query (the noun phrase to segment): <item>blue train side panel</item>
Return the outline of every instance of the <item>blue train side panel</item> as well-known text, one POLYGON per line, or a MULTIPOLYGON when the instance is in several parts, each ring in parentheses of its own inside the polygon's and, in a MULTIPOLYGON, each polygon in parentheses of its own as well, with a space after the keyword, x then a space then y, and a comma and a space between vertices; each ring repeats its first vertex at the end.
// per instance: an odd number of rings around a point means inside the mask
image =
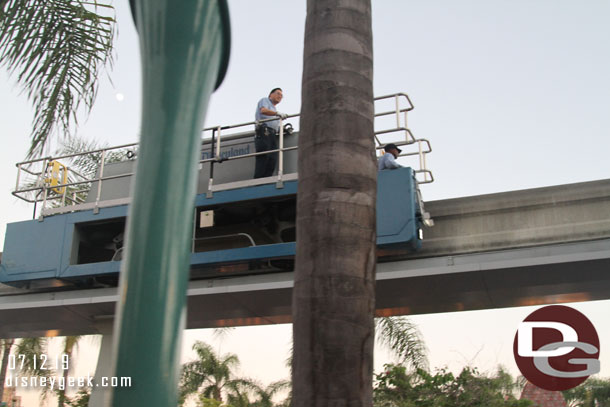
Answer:
POLYGON ((48 218, 43 222, 32 220, 7 224, 6 234, 0 274, 2 282, 36 279, 53 278, 57 276, 63 255, 63 242, 65 238, 66 221, 67 217, 62 216, 48 218))
MULTIPOLYGON (((121 261, 91 261, 80 265, 77 253, 84 237, 79 235, 87 232, 87 225, 103 224, 124 222, 127 212, 127 205, 99 209, 98 214, 90 210, 50 216, 41 221, 33 220, 8 224, 0 269, 0 282, 21 287, 34 280, 67 280, 76 281, 92 277, 119 273, 121 261)), ((420 219, 414 174, 411 167, 378 172, 377 210, 377 243, 380 248, 393 250, 397 249, 404 253, 419 249, 421 245, 419 237, 420 219)), ((194 269, 216 265, 244 264, 249 267, 253 262, 274 259, 293 259, 296 249, 295 241, 245 247, 192 253, 191 265, 194 269)), ((297 191, 297 181, 285 182, 284 188, 277 189, 275 183, 217 192, 209 199, 203 193, 196 197, 196 207, 211 207, 258 200, 294 198, 297 191)))
MULTIPOLYGON (((104 221, 125 218, 127 213, 127 206, 119 206, 107 208, 101 208, 97 214, 93 214, 93 210, 52 216, 46 218, 42 221, 32 220, 12 223, 7 225, 2 261, 0 265, 0 282, 11 285, 20 286, 22 282, 62 278, 64 273, 71 268, 86 268, 91 271, 87 275, 104 274, 109 267, 104 263, 99 263, 80 265, 75 265, 75 249, 77 230, 76 226, 85 222, 96 221, 104 221)), ((117 264, 109 270, 113 272, 119 272, 118 262, 107 262, 117 264)))
POLYGON ((377 209, 377 245, 384 248, 397 248, 406 247, 412 250, 417 250, 421 248, 421 241, 419 237, 419 230, 421 226, 416 188, 416 182, 412 168, 408 167, 392 170, 382 170, 378 174, 377 209))

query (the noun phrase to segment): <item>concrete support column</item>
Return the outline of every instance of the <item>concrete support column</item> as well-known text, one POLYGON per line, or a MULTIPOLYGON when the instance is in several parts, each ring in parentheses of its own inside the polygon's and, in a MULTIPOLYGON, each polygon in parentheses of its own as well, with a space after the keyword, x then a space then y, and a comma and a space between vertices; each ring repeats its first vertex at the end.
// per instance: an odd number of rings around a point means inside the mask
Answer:
POLYGON ((88 406, 91 407, 102 407, 109 403, 111 392, 109 387, 96 387, 100 382, 100 378, 105 376, 109 378, 112 374, 112 356, 113 334, 113 326, 114 320, 110 318, 96 323, 96 328, 102 336, 102 340, 99 353, 95 375, 95 380, 88 406))

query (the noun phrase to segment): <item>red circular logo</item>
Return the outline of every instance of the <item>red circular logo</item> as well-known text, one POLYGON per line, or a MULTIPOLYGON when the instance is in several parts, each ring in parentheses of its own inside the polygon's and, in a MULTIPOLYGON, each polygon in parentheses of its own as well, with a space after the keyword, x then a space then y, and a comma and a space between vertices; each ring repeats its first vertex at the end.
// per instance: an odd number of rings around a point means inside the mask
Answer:
POLYGON ((513 343, 513 350, 516 363, 523 376, 533 384, 541 388, 552 391, 560 391, 572 388, 582 383, 591 375, 600 372, 599 355, 600 347, 598 335, 593 325, 587 317, 575 309, 565 306, 554 305, 541 308, 533 312, 520 324, 513 343))

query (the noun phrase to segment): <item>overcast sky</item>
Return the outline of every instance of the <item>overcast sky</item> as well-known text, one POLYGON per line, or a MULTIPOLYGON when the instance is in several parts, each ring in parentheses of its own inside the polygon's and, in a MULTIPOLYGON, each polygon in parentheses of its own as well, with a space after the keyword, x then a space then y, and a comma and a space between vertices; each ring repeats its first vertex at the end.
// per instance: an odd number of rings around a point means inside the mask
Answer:
MULTIPOLYGON (((610 1, 524 0, 439 0, 435 1, 373 0, 373 17, 375 70, 374 85, 376 95, 407 91, 416 107, 409 117, 409 126, 415 136, 429 139, 434 149, 428 161, 437 181, 423 188, 424 201, 609 178, 610 170, 610 24, 610 1)), ((236 123, 252 120, 256 102, 275 86, 283 87, 285 97, 277 109, 291 114, 300 111, 300 98, 305 2, 274 0, 261 3, 244 0, 229 1, 233 37, 230 66, 223 84, 211 99, 205 125, 236 123)), ((421 327, 429 349, 432 367, 447 365, 455 369, 469 362, 488 370, 500 362, 516 373, 511 347, 516 326, 534 307, 413 317, 421 327)), ((119 32, 111 84, 104 74, 96 106, 87 121, 83 117, 79 134, 115 145, 138 140, 140 106, 138 41, 125 2, 117 2, 119 32)), ((3 70, 0 74, 0 159, 0 224, 31 218, 31 209, 10 196, 16 173, 14 165, 27 151, 31 117, 29 104, 3 70)), ((288 375, 282 364, 289 347, 289 326, 238 329, 222 344, 222 350, 240 353, 247 374, 270 381, 288 375)), ((602 373, 610 377, 610 362, 603 348, 610 345, 609 301, 574 305, 592 320, 600 335, 602 350, 602 373)), ((199 332, 188 332, 185 339, 187 348, 199 332)))

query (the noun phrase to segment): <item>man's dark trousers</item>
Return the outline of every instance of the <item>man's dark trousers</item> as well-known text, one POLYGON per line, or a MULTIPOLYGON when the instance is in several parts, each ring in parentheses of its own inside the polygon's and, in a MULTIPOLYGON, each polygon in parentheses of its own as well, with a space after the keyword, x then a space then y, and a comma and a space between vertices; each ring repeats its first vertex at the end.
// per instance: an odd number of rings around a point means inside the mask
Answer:
MULTIPOLYGON (((276 132, 275 130, 265 125, 261 125, 256 128, 255 143, 255 148, 256 152, 260 152, 274 150, 278 148, 278 144, 276 132)), ((260 178, 272 176, 276 167, 278 156, 278 152, 258 155, 255 158, 255 169, 254 178, 260 178)))

